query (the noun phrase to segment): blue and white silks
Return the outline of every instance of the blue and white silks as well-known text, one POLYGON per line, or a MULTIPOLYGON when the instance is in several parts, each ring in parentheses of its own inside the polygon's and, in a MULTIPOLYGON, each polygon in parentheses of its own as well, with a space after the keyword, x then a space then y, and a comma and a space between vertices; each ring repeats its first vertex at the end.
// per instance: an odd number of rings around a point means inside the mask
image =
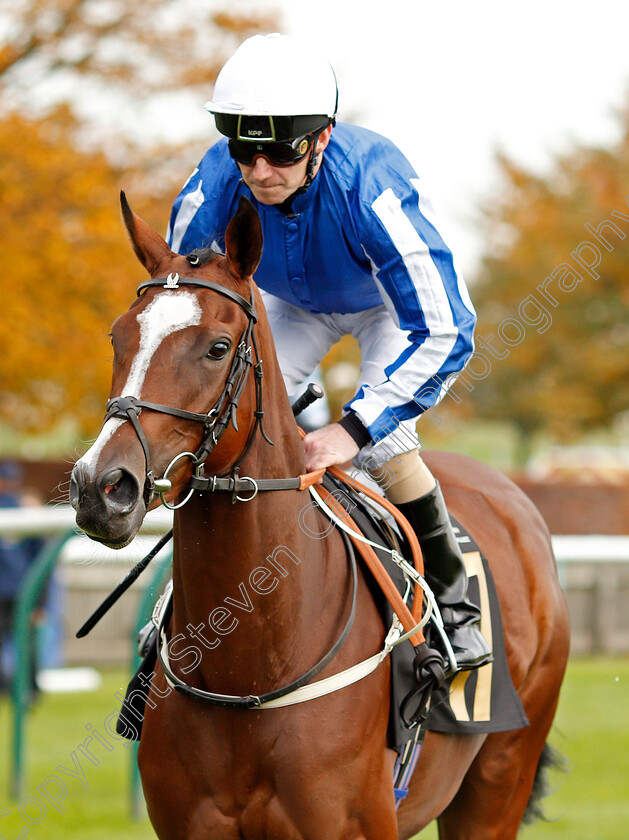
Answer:
POLYGON ((397 328, 407 334, 404 345, 381 363, 381 381, 364 383, 344 409, 355 412, 376 442, 392 432, 402 422, 412 420, 441 400, 472 354, 475 312, 464 282, 434 220, 433 210, 421 181, 403 154, 388 140, 366 129, 341 123, 334 127, 321 167, 309 189, 293 202, 294 217, 283 214, 277 207, 259 204, 241 179, 237 164, 230 158, 225 137, 210 148, 175 200, 167 234, 170 247, 181 253, 212 245, 223 251, 225 230, 242 194, 247 196, 260 212, 264 237, 263 257, 254 279, 264 291, 309 313, 327 315, 356 313, 384 306, 397 328))

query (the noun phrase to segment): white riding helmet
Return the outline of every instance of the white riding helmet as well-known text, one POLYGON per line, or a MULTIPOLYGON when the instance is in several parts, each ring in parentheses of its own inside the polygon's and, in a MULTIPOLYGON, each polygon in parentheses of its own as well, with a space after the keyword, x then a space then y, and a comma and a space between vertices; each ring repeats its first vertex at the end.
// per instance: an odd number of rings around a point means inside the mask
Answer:
POLYGON ((292 37, 274 33, 269 35, 256 35, 244 41, 221 70, 216 80, 213 97, 204 107, 216 116, 218 130, 232 138, 254 139, 253 135, 243 128, 250 123, 255 126, 255 140, 280 141, 287 140, 333 123, 337 110, 338 94, 335 74, 330 64, 310 46, 292 37), (235 117, 302 117, 294 121, 287 119, 236 120, 235 117), (304 117, 317 117, 305 121, 304 117))

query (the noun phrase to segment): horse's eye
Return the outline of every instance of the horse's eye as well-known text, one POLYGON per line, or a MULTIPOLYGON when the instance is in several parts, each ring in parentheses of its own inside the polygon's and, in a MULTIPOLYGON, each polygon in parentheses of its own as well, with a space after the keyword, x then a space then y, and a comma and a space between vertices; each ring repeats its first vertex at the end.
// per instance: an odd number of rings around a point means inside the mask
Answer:
POLYGON ((208 357, 214 359, 219 360, 223 358, 228 351, 230 346, 227 340, 222 339, 214 343, 208 352, 208 357))

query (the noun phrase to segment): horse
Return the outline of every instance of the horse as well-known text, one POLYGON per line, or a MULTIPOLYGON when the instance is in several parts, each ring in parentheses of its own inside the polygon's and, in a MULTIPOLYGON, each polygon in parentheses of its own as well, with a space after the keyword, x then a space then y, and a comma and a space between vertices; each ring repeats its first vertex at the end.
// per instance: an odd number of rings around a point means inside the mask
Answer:
POLYGON ((353 573, 342 533, 319 522, 309 495, 297 487, 305 473, 303 444, 276 359, 271 332, 253 275, 261 257, 262 235, 258 213, 243 198, 225 233, 225 254, 202 249, 186 256, 174 253, 158 233, 133 212, 122 193, 122 214, 136 256, 149 274, 132 306, 112 324, 113 378, 106 420, 96 441, 73 468, 70 494, 78 526, 93 539, 115 548, 133 540, 147 511, 162 501, 174 510, 172 613, 164 628, 171 676, 190 690, 172 690, 161 658, 155 667, 142 727, 138 760, 149 817, 159 840, 320 840, 409 838, 437 819, 441 840, 515 838, 525 812, 535 804, 534 781, 539 779, 568 654, 568 620, 547 528, 536 508, 508 478, 475 460, 448 452, 423 454, 442 487, 449 508, 478 543, 493 573, 502 613, 508 668, 531 725, 517 730, 485 735, 427 733, 407 797, 396 811, 393 790, 394 751, 387 744, 390 666, 388 658, 361 680, 307 702, 265 710, 259 701, 319 667, 318 680, 341 672, 380 650, 386 629, 365 571, 353 573), (328 657, 353 609, 354 623, 334 658, 328 657), (229 704, 203 702, 204 693, 241 701, 229 704))

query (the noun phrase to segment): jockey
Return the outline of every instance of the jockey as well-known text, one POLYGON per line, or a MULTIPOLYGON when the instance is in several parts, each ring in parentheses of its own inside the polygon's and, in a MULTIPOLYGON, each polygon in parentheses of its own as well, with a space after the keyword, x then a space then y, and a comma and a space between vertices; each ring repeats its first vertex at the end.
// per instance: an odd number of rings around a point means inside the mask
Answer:
POLYGON ((480 613, 467 597, 467 575, 439 485, 420 457, 416 419, 443 397, 473 351, 474 309, 449 249, 439 234, 421 181, 401 152, 389 140, 358 126, 336 122, 338 86, 330 64, 294 38, 275 34, 248 38, 225 64, 216 81, 213 99, 206 104, 223 138, 209 149, 174 202, 167 238, 171 249, 183 254, 208 245, 223 250, 225 230, 242 194, 250 198, 260 214, 264 237, 263 256, 254 278, 260 287, 274 337, 279 362, 289 394, 308 377, 334 343, 347 333, 357 338, 361 351, 361 372, 356 394, 345 406, 341 420, 309 433, 304 440, 306 467, 309 471, 350 461, 373 477, 414 527, 422 549, 427 579, 437 598, 460 670, 475 668, 491 660, 491 653, 479 629, 480 613))

